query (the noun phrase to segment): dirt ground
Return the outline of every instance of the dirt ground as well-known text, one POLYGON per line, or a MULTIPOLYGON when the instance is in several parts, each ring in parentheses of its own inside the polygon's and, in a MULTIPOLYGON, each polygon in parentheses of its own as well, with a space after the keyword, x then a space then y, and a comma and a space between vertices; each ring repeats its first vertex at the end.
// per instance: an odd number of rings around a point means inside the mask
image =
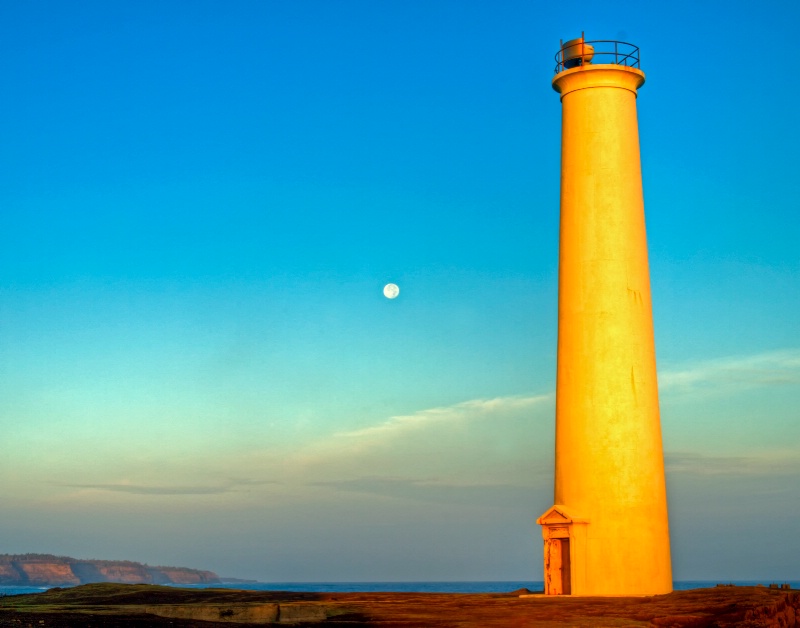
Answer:
POLYGON ((747 628, 800 626, 800 592, 757 587, 720 587, 676 592, 666 595, 635 598, 600 598, 520 596, 521 591, 501 594, 361 593, 304 593, 244 591, 225 589, 180 589, 147 585, 121 585, 104 583, 51 591, 40 594, 0 598, 0 627, 61 628, 67 627, 116 628, 139 626, 183 628, 193 627, 204 628, 268 625, 397 628, 456 628, 601 627, 747 628))

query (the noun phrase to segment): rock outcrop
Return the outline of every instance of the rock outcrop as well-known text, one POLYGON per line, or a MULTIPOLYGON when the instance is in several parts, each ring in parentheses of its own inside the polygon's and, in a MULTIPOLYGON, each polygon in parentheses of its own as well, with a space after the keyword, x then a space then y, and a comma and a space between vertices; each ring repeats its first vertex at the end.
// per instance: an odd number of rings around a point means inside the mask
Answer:
MULTIPOLYGON (((267 604, 199 605, 160 605, 143 607, 144 613, 162 617, 204 621, 239 623, 271 624, 278 622, 280 609, 278 603, 267 604)), ((322 619, 325 619, 324 609, 322 609, 322 619)))
POLYGON ((220 583, 219 577, 214 572, 178 567, 151 566, 130 561, 84 560, 58 556, 38 554, 10 555, 0 555, 0 585, 37 586, 69 586, 99 582, 108 582, 132 584, 195 584, 220 583))

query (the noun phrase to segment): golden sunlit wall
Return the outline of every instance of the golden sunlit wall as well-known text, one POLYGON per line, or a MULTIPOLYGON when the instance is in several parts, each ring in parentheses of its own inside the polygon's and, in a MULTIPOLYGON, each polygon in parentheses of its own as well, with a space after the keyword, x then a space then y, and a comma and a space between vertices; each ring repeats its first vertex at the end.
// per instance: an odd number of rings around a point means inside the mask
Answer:
POLYGON ((617 65, 589 63, 557 73, 552 84, 563 100, 562 146, 555 486, 554 506, 540 518, 545 541, 545 577, 547 593, 582 595, 638 595, 666 593, 672 590, 670 551, 642 185, 636 105, 637 90, 645 81, 639 69, 617 65))

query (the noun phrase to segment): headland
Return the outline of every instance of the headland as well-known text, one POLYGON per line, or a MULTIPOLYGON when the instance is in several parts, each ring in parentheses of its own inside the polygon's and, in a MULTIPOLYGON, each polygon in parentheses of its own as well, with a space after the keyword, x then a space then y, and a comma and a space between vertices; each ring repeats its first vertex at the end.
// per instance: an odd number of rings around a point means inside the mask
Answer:
POLYGON ((86 560, 47 554, 22 554, 18 555, 2 554, 0 558, 0 585, 13 586, 42 586, 46 587, 71 586, 100 582, 109 582, 133 584, 210 584, 222 582, 214 572, 180 567, 152 566, 130 561, 86 560))

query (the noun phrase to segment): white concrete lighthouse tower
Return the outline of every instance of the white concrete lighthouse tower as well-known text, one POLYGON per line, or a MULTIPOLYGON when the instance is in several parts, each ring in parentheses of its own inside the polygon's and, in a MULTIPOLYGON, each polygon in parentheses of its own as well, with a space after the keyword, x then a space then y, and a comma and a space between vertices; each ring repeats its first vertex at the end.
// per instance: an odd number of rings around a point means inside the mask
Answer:
POLYGON ((545 593, 552 595, 648 595, 672 591, 670 548, 640 160, 636 100, 645 77, 639 66, 639 50, 633 45, 610 41, 585 42, 583 37, 561 44, 553 86, 562 98, 561 208, 559 270, 555 477, 554 505, 539 518, 545 543, 545 593))

